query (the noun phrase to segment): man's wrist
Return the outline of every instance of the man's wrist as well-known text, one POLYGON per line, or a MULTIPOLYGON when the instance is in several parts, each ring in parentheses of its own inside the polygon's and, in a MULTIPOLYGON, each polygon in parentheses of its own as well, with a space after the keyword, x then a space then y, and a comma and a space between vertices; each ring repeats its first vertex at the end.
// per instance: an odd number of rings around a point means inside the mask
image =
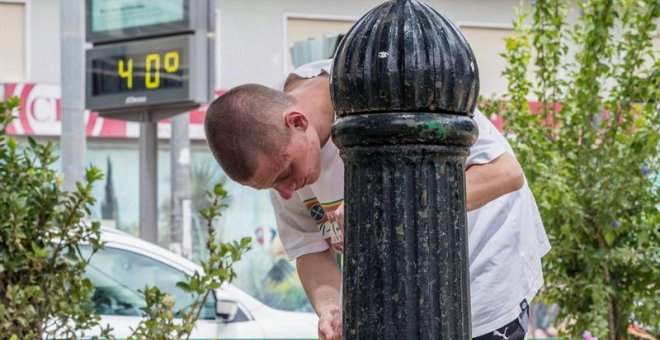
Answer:
POLYGON ((333 314, 337 312, 341 312, 341 306, 332 304, 333 305, 329 305, 318 308, 317 313, 320 317, 321 316, 325 314, 333 314))
POLYGON ((341 310, 341 306, 337 305, 327 305, 329 306, 324 306, 321 308, 319 310, 320 313, 326 312, 330 312, 334 311, 341 310))

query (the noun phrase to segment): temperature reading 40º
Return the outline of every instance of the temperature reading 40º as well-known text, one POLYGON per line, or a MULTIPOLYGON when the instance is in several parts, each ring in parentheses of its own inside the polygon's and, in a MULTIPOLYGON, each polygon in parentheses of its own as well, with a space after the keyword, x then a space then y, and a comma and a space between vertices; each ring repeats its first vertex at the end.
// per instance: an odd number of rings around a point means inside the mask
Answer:
MULTIPOLYGON (((147 89, 158 89, 161 85, 161 72, 169 73, 169 74, 177 72, 180 66, 180 55, 178 51, 170 51, 163 54, 161 53, 152 53, 144 56, 144 87, 147 89)), ((134 66, 134 59, 138 59, 136 58, 128 56, 119 60, 117 64, 117 71, 120 78, 125 79, 127 88, 131 89, 133 88, 134 66)))

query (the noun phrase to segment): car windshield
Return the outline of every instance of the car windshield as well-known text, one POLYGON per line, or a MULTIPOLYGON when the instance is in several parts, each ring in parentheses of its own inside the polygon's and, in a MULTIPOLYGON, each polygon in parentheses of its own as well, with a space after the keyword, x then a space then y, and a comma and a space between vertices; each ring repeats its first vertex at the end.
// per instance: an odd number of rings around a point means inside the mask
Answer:
MULTIPOLYGON (((162 262, 141 254, 111 247, 105 247, 92 256, 85 274, 94 284, 96 288, 93 297, 96 313, 102 315, 140 316, 144 314, 140 308, 145 306, 144 298, 140 292, 147 287, 158 287, 161 291, 169 293, 173 297, 175 304, 174 310, 187 309, 193 304, 192 296, 176 286, 177 282, 187 280, 188 276, 183 272, 162 262)), ((202 313, 200 318, 215 318, 215 302, 212 294, 202 313)), ((85 246, 80 249, 85 257, 89 256, 92 248, 85 246)))
POLYGON ((96 258, 99 254, 95 254, 86 269, 86 276, 96 285, 93 298, 96 314, 105 315, 116 315, 139 316, 145 314, 139 309, 145 306, 144 298, 135 290, 129 287, 118 278, 112 276, 99 267, 96 258))

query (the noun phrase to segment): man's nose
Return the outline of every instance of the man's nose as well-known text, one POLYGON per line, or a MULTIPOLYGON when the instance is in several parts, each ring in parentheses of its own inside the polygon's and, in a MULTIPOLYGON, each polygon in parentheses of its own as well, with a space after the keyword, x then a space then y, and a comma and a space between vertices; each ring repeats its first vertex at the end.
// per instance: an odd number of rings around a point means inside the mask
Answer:
POLYGON ((287 199, 287 200, 291 198, 295 190, 295 183, 292 181, 287 181, 287 182, 275 185, 274 188, 280 195, 282 198, 287 199))

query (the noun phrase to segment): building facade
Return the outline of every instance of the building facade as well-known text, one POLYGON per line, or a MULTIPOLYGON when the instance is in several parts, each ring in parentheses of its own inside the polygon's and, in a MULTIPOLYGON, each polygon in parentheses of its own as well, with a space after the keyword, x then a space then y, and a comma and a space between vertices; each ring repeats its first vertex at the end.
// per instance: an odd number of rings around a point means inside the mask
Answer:
MULTIPOLYGON (((293 67, 290 50, 294 42, 327 33, 343 33, 362 15, 382 2, 378 0, 338 0, 334 1, 282 0, 216 0, 217 54, 216 78, 218 89, 226 89, 247 82, 274 85, 293 67)), ((60 84, 60 9, 58 0, 0 0, 0 78, 0 82, 20 82, 42 84, 60 84)), ((503 64, 498 54, 505 49, 501 39, 511 34, 515 7, 521 5, 518 0, 491 1, 487 0, 428 0, 428 4, 448 17, 462 30, 474 49, 482 77, 482 94, 501 93, 506 83, 500 76, 503 64)))

